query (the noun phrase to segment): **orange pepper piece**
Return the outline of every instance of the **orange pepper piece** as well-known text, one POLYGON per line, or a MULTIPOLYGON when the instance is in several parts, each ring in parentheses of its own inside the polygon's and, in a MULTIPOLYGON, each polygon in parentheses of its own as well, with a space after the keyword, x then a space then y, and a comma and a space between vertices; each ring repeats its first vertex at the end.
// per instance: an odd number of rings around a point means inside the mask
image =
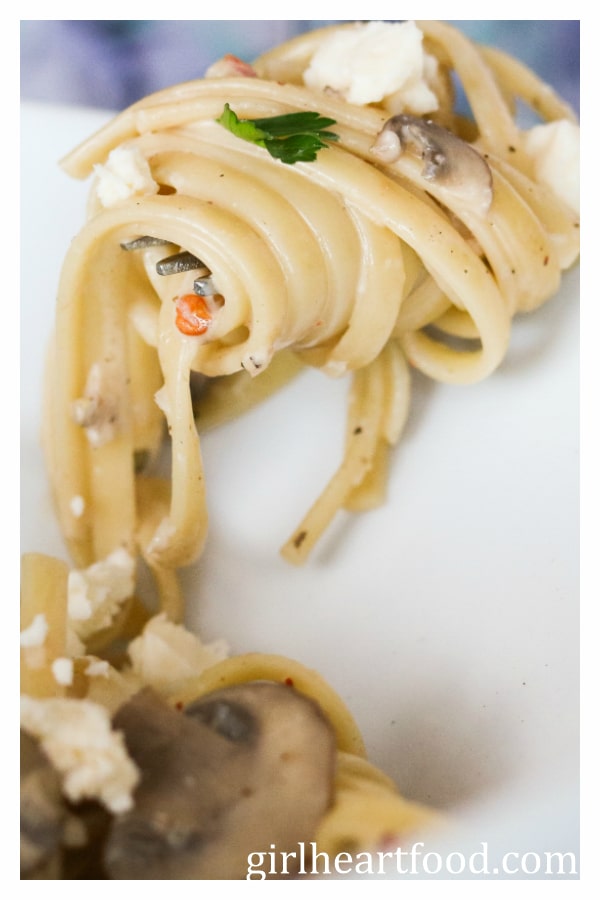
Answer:
POLYGON ((175 298, 176 310, 176 318, 175 322, 176 326, 181 333, 192 336, 198 336, 205 333, 212 319, 212 315, 203 296, 192 293, 179 296, 175 298))

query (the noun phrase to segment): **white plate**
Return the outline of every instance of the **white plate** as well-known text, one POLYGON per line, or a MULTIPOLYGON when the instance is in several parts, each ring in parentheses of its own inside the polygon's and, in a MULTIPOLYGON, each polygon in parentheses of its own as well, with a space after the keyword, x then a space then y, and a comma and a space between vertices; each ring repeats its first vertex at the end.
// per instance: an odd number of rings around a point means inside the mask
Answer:
MULTIPOLYGON (((279 396, 203 441, 211 525, 206 555, 185 577, 190 624, 208 639, 225 636, 234 652, 257 650, 286 654, 320 670, 348 703, 363 730, 372 760, 391 773, 406 795, 453 810, 462 825, 447 838, 453 849, 487 840, 512 851, 577 850, 579 514, 578 503, 578 271, 569 272, 559 295, 530 317, 515 322, 511 348, 503 367, 492 377, 473 387, 443 387, 416 377, 410 422, 393 461, 388 503, 380 510, 351 518, 341 515, 302 569, 286 565, 277 552, 339 462, 347 385, 310 371, 279 396)), ((70 181, 57 167, 57 160, 107 118, 102 112, 26 104, 22 111, 23 362, 22 373, 22 549, 65 554, 51 511, 38 438, 43 356, 51 325, 58 274, 67 245, 82 223, 87 185, 70 181)))

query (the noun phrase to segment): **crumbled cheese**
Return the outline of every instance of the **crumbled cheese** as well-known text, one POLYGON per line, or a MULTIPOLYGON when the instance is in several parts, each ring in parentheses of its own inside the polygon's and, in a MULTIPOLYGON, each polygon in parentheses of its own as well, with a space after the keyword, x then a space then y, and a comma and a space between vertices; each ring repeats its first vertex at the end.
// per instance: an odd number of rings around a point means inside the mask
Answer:
POLYGON ((30 625, 20 633, 20 646, 24 648, 40 647, 44 644, 49 628, 47 620, 44 614, 40 613, 35 615, 30 625))
POLYGON ((111 669, 109 662, 107 660, 92 658, 85 669, 85 674, 91 677, 108 677, 111 669))
POLYGON ((69 577, 69 586, 68 609, 69 616, 72 622, 77 622, 84 621, 92 617, 92 606, 87 596, 85 581, 82 573, 78 571, 74 571, 69 577))
POLYGON ((72 513, 75 518, 81 518, 85 510, 85 502, 84 498, 80 495, 76 495, 71 498, 69 505, 72 513))
POLYGON ((110 207, 132 196, 139 195, 152 195, 158 192, 159 186, 153 178, 149 164, 139 148, 122 146, 114 149, 110 152, 107 161, 104 165, 96 164, 94 170, 97 176, 96 191, 99 199, 104 207, 110 207))
POLYGON ((72 415, 74 422, 84 428, 90 445, 95 448, 101 447, 113 439, 117 432, 118 424, 118 407, 115 399, 118 394, 118 386, 108 367, 94 363, 89 370, 83 396, 75 400, 72 405, 72 415))
POLYGON ((64 686, 72 685, 73 681, 73 660, 65 657, 57 657, 52 663, 51 667, 53 675, 57 683, 64 686))
POLYGON ((122 734, 112 730, 109 712, 96 703, 68 698, 36 698, 24 695, 21 699, 21 727, 39 740, 43 750, 62 777, 63 790, 68 799, 75 802, 85 799, 97 799, 115 814, 125 812, 132 807, 132 792, 139 779, 138 769, 127 754, 122 734))
POLYGON ((198 676, 206 669, 227 657, 228 649, 225 643, 219 640, 206 645, 196 636, 183 627, 168 620, 165 614, 159 614, 149 621, 141 634, 130 643, 128 653, 132 666, 132 672, 140 678, 143 682, 158 689, 181 679, 198 676))
POLYGON ((70 622, 77 634, 83 639, 100 630, 109 626, 125 600, 132 596, 135 585, 135 559, 123 548, 119 548, 105 558, 82 570, 72 570, 68 577, 68 611, 70 622))
POLYGON ((560 120, 535 126, 523 135, 525 151, 534 160, 534 173, 537 180, 551 188, 569 207, 578 213, 580 208, 580 130, 578 125, 567 120, 560 120))
POLYGON ((414 22, 390 23, 370 21, 334 33, 321 44, 303 75, 306 86, 316 90, 332 90, 342 95, 348 102, 359 105, 382 102, 385 98, 395 95, 395 107, 399 107, 399 91, 402 96, 404 112, 421 115, 438 109, 438 100, 428 83, 437 73, 437 61, 423 50, 423 34, 414 22))

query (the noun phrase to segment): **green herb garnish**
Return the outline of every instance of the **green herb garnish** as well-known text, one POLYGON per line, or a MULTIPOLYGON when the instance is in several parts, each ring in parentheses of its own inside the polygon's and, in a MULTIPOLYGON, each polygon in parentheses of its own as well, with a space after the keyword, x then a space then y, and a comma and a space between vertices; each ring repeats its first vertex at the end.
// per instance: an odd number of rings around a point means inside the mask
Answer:
POLYGON ((327 142, 333 142, 339 140, 339 135, 328 130, 329 126, 336 124, 335 120, 321 116, 319 113, 310 111, 291 113, 273 117, 254 119, 240 119, 226 102, 222 115, 216 121, 240 138, 265 148, 274 157, 289 165, 301 161, 314 161, 319 150, 327 146, 327 142))

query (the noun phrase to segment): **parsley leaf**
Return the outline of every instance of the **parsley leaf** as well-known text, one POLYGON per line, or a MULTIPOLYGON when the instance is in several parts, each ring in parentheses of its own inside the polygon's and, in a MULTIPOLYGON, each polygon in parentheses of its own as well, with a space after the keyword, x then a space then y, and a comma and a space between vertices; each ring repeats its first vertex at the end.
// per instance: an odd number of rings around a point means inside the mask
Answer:
POLYGON ((273 117, 254 119, 240 119, 226 102, 222 115, 216 121, 240 138, 263 147, 275 158, 289 165, 299 161, 314 161, 319 150, 327 146, 327 142, 334 142, 340 138, 337 134, 328 130, 329 126, 336 124, 334 119, 321 116, 318 112, 311 111, 291 113, 273 117))
POLYGON ((250 142, 264 146, 264 139, 268 137, 266 133, 262 131, 250 120, 239 119, 235 113, 226 102, 223 112, 217 122, 232 132, 234 135, 250 142))

